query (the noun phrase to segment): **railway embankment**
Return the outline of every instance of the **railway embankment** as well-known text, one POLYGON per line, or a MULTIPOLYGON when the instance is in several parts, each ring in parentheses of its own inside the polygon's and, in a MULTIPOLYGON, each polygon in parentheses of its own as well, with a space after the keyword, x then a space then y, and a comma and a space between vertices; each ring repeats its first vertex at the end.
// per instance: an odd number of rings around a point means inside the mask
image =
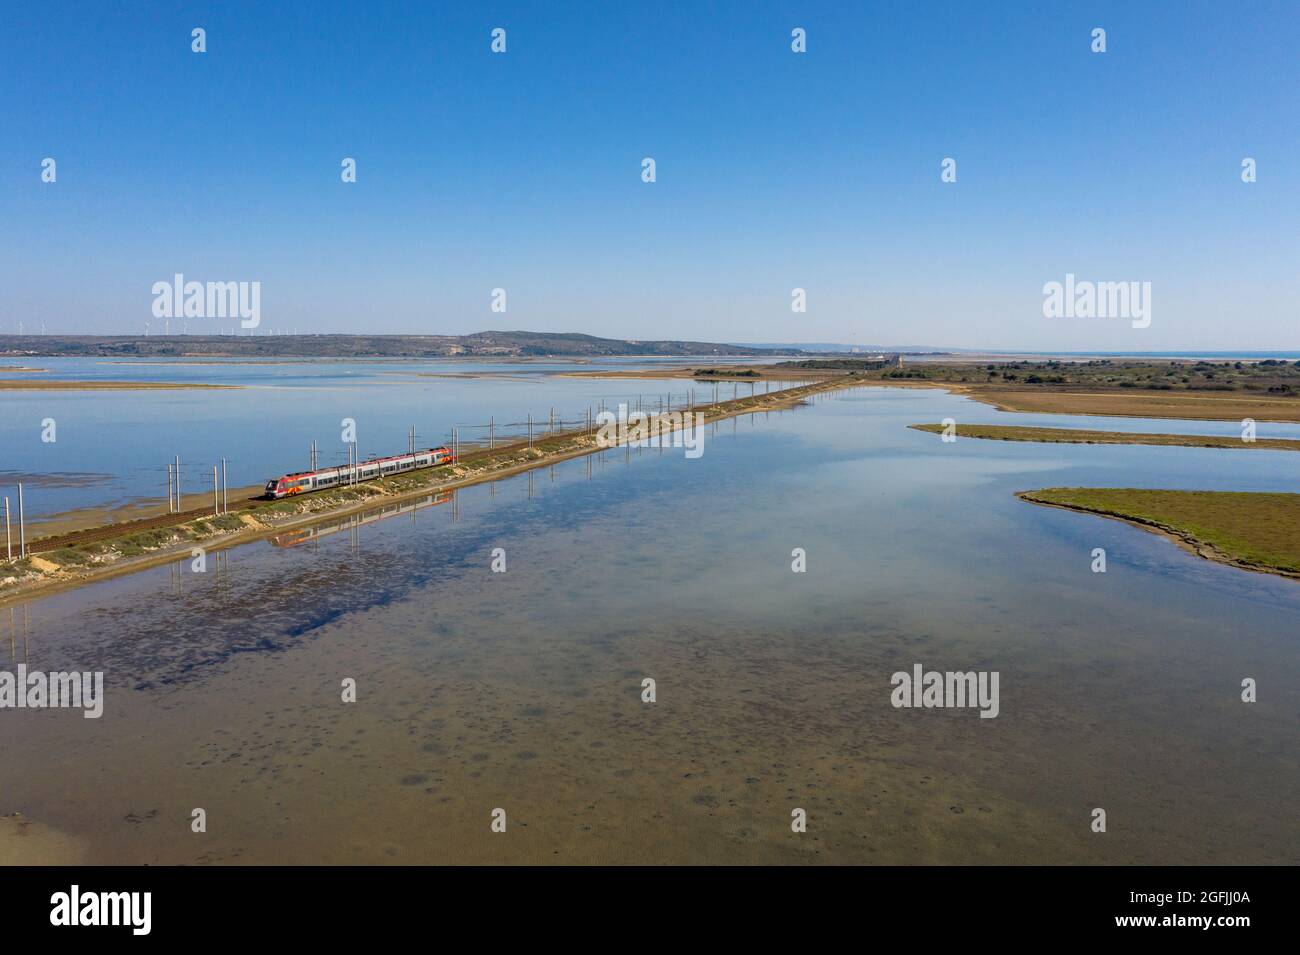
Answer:
MULTIPOLYGON (((32 596, 70 588, 193 557, 196 547, 206 554, 308 526, 320 521, 358 514, 381 503, 395 502, 492 481, 611 448, 594 424, 590 429, 560 431, 493 447, 465 450, 455 465, 415 471, 379 480, 272 501, 253 497, 231 502, 229 512, 217 515, 209 508, 95 527, 30 541, 26 559, 0 560, 0 606, 32 596)), ((817 394, 863 384, 857 376, 844 376, 765 393, 760 393, 693 407, 704 423, 794 406, 817 394)), ((657 424, 665 435, 683 426, 680 410, 676 417, 658 416, 657 424)))

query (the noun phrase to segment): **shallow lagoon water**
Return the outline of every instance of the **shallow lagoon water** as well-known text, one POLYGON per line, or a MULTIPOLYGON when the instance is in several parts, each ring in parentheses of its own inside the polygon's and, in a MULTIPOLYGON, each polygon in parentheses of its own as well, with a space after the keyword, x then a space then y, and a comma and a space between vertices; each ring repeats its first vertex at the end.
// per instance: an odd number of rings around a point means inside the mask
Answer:
MULTIPOLYGON (((648 408, 669 395, 680 404, 692 388, 699 401, 712 400, 713 386, 682 379, 604 379, 557 377, 554 372, 639 367, 652 373, 657 361, 448 361, 246 362, 228 361, 128 362, 97 358, 31 359, 28 364, 48 370, 26 376, 36 380, 106 380, 233 384, 238 390, 0 392, 0 486, 13 499, 17 481, 26 481, 26 512, 33 520, 81 508, 112 507, 145 499, 166 501, 168 463, 180 456, 184 492, 211 492, 213 466, 225 457, 230 488, 260 485, 270 477, 309 467, 311 441, 316 440, 320 467, 343 463, 348 459, 341 422, 352 419, 362 457, 396 453, 407 448, 408 430, 415 426, 418 447, 448 444, 455 425, 462 445, 488 440, 487 423, 493 418, 495 437, 525 435, 528 414, 541 434, 551 411, 574 427, 591 408, 643 401, 648 408), (46 419, 56 422, 55 442, 43 440, 46 419)), ((722 383, 719 395, 730 397, 731 384, 722 383)))
POLYGON ((938 391, 866 389, 827 396, 790 412, 731 420, 710 429, 702 458, 687 461, 680 450, 608 451, 287 547, 262 542, 210 557, 207 574, 191 574, 188 561, 0 611, 11 664, 104 671, 109 692, 102 720, 66 711, 6 711, 0 806, 58 831, 93 862, 776 862, 1297 863, 1297 726, 1300 715, 1299 588, 1295 582, 1211 564, 1125 524, 1018 502, 1014 490, 1072 484, 1295 490, 1295 463, 1287 452, 943 442, 905 426, 949 416, 972 421, 992 410, 938 391), (919 663, 932 670, 998 670, 1001 714, 892 708, 889 675, 919 663), (1259 703, 1239 702, 1243 677, 1259 680, 1259 703), (1090 573, 1092 548, 1107 548, 1108 573, 1090 573), (207 809, 208 833, 190 832, 191 808, 207 809), (791 809, 808 811, 808 833, 790 832, 791 809), (808 573, 790 572, 792 548, 807 550, 808 573), (1090 832, 1093 808, 1106 808, 1108 832, 1090 832), (340 702, 342 679, 357 680, 357 703, 340 702), (656 679, 657 703, 641 702, 642 678, 656 679), (507 833, 490 832, 491 811, 506 809, 507 833), (507 573, 489 570, 494 547, 506 549, 507 573))

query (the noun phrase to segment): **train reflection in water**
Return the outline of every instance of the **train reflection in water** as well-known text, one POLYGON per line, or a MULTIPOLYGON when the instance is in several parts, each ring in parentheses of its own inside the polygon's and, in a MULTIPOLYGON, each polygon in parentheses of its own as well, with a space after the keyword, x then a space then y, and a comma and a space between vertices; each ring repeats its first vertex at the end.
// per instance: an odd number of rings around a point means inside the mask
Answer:
POLYGON ((344 531, 405 514, 413 514, 422 509, 454 501, 455 491, 440 491, 414 499, 386 504, 332 520, 325 520, 311 526, 275 535, 269 539, 272 545, 278 547, 296 547, 344 531))

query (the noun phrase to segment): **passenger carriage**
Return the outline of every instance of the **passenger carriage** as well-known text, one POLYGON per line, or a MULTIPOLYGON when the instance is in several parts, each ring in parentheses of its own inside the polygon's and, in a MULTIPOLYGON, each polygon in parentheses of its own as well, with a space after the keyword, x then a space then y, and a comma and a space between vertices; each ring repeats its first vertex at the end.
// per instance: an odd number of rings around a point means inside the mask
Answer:
POLYGON ((440 466, 455 463, 455 456, 448 447, 421 450, 411 454, 372 459, 356 464, 287 474, 267 482, 264 497, 271 499, 277 499, 315 491, 367 481, 425 468, 440 466))

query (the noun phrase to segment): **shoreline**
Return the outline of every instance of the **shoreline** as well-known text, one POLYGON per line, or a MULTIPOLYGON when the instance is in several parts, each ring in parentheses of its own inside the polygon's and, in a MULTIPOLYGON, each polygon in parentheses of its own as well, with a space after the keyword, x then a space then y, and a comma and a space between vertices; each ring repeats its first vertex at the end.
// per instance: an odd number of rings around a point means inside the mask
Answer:
POLYGON ((243 385, 177 382, 136 382, 130 381, 54 380, 0 379, 0 391, 58 391, 143 390, 224 390, 245 388, 243 385))
MULTIPOLYGON (((1151 392, 1138 389, 1114 389, 1075 387, 1070 390, 1024 387, 919 377, 893 378, 882 375, 877 369, 854 374, 861 385, 894 388, 934 388, 974 400, 1006 413, 1053 414, 1090 417, 1115 417, 1236 422, 1248 417, 1260 422, 1300 423, 1300 399, 1246 396, 1234 391, 1229 398, 1204 391, 1151 392)), ((571 371, 553 373, 558 377, 627 379, 650 378, 674 378, 718 382, 754 383, 766 380, 814 380, 837 373, 833 370, 769 364, 736 364, 738 371, 754 371, 753 375, 728 374, 715 376, 695 373, 694 366, 669 366, 658 369, 571 371)))
POLYGON ((1044 500, 1034 497, 1039 491, 1019 491, 1014 493, 1018 499, 1038 506, 1055 508, 1076 513, 1086 514, 1127 524, 1170 541, 1186 552, 1210 562, 1233 567, 1242 570, 1300 581, 1300 573, 1281 568, 1240 559, 1224 552, 1214 545, 1191 534, 1158 521, 1145 519, 1100 508, 1044 500))
POLYGON ((1002 412, 1017 414, 1047 414, 1083 417, 1112 417, 1239 422, 1246 416, 1260 422, 1291 424, 1300 423, 1300 402, 1245 398, 1212 398, 1199 394, 1179 393, 1177 397, 1166 397, 1163 402, 1151 396, 1118 391, 1098 390, 1085 391, 1011 390, 969 383, 915 380, 864 379, 862 384, 907 388, 936 388, 989 405, 1002 412), (1117 403, 1130 402, 1140 406, 1131 410, 1106 409, 1104 405, 1107 401, 1117 403), (1238 403, 1237 413, 1229 414, 1223 404, 1238 403), (1177 409, 1172 403, 1183 402, 1184 406, 1177 409), (1072 405, 1067 399, 1083 399, 1072 405))
MULTIPOLYGON (((165 502, 156 497, 140 497, 118 504, 77 507, 28 520, 29 550, 39 543, 83 533, 100 532, 115 525, 128 525, 139 526, 139 522, 155 520, 170 514, 165 502)), ((201 511, 210 504, 212 497, 210 490, 186 492, 182 495, 182 513, 201 511)), ((264 490, 264 484, 228 488, 228 497, 241 503, 264 490)))
MULTIPOLYGON (((68 565, 49 560, 58 550, 28 555, 56 567, 0 590, 0 607, 40 596, 46 596, 188 558, 195 546, 210 554, 329 520, 350 516, 384 503, 398 503, 433 493, 448 492, 511 477, 529 471, 624 445, 600 446, 594 433, 566 432, 534 440, 532 450, 522 441, 489 451, 477 449, 464 455, 450 471, 432 469, 355 486, 347 491, 364 495, 350 500, 312 495, 275 501, 245 502, 220 517, 236 518, 243 526, 202 536, 192 536, 193 526, 220 520, 212 515, 194 516, 154 530, 172 530, 171 538, 152 550, 99 563, 68 565), (324 506, 272 521, 261 520, 257 514, 283 514, 285 504, 310 507, 314 502, 324 506)), ((780 410, 801 404, 810 395, 862 385, 860 378, 842 378, 694 407, 708 423, 762 411, 780 410)), ((88 541, 102 537, 108 525, 85 530, 88 541)), ((109 542, 130 537, 134 530, 124 524, 120 535, 109 542)), ((337 496, 340 489, 314 493, 337 496)), ((680 429, 664 428, 663 434, 680 429)))
MULTIPOLYGON (((1169 447, 1185 447, 1211 449, 1244 449, 1300 451, 1300 439, 1260 438, 1250 441, 1230 436, 1172 434, 1168 433, 1115 432, 1035 426, 985 425, 954 425, 955 437, 980 440, 1032 443, 1048 443, 1169 447)), ((909 429, 932 434, 940 434, 945 430, 942 424, 923 423, 908 425, 909 429)))
POLYGON ((1242 417, 1250 417, 1258 421, 1277 423, 1300 423, 1300 404, 1247 398, 1212 398, 1201 395, 1180 396, 1167 400, 1186 404, 1177 410, 1185 413, 1168 413, 1175 409, 1150 397, 1103 390, 1073 392, 980 390, 979 386, 955 385, 953 390, 1005 412, 1020 413, 1062 414, 1080 416, 1151 418, 1175 420, 1207 420, 1229 422, 1240 421, 1242 417), (1134 402, 1141 405, 1145 399, 1146 406, 1131 410, 1105 409, 1105 402, 1134 402), (1083 400, 1084 407, 1063 408, 1071 398, 1083 400), (1238 404, 1237 414, 1227 414, 1230 409, 1222 407, 1231 403, 1238 404), (1091 402, 1095 407, 1086 407, 1091 402))

